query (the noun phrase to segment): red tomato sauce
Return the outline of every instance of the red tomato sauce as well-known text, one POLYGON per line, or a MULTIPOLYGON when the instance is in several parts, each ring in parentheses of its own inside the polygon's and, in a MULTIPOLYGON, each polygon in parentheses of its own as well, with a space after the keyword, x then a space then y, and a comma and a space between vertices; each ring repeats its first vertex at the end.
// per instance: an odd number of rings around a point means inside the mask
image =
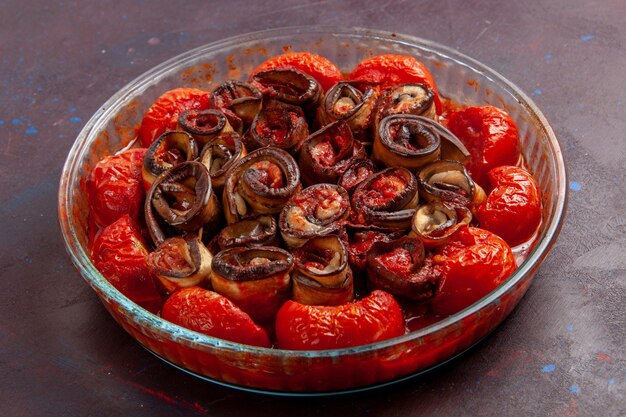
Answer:
POLYGON ((405 178, 397 175, 386 175, 380 177, 371 183, 370 188, 365 193, 363 200, 365 204, 372 207, 377 206, 381 206, 393 200, 406 188, 407 184, 405 178))
POLYGON ((405 248, 400 247, 382 255, 378 259, 388 270, 399 276, 407 276, 409 275, 414 264, 414 260, 412 254, 405 248))
POLYGON ((269 188, 281 188, 285 186, 285 180, 282 172, 280 168, 275 164, 269 161, 262 161, 256 163, 252 165, 251 169, 255 170, 256 179, 264 185, 269 188))
POLYGON ((299 115, 293 112, 288 112, 287 114, 288 120, 286 124, 286 120, 280 118, 276 118, 269 121, 263 121, 259 120, 256 125, 256 131, 259 137, 265 138, 264 141, 268 143, 272 143, 276 145, 280 145, 284 143, 289 136, 290 132, 290 126, 296 125, 299 119, 299 115))

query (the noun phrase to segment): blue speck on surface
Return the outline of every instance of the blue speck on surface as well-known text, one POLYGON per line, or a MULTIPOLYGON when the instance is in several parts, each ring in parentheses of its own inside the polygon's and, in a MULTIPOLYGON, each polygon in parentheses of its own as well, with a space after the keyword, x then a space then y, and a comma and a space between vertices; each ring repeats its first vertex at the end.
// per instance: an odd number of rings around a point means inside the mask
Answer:
POLYGON ((4 120, 0 120, 0 125, 3 125, 4 124, 4 120))
POLYGON ((29 135, 37 134, 38 132, 38 130, 36 128, 32 127, 30 128, 29 128, 24 132, 29 135))
POLYGON ((569 391, 574 394, 579 394, 581 390, 579 386, 575 385, 571 385, 569 388, 569 391))
POLYGON ((78 110, 74 107, 70 108, 69 112, 72 113, 78 112, 76 111, 78 110))
POLYGON ((37 92, 43 92, 44 90, 45 89, 41 86, 38 86, 36 89, 37 92))
POLYGON ((594 36, 590 34, 585 34, 587 35, 582 35, 580 38, 581 40, 586 42, 587 41, 588 41, 592 40, 594 36))
POLYGON ((68 120, 73 123, 77 123, 81 122, 81 119, 78 117, 72 117, 68 120))
POLYGON ((14 125, 18 125, 22 124, 22 121, 19 119, 13 119, 11 123, 14 125))
POLYGON ((534 94, 537 95, 538 95, 542 94, 542 90, 538 88, 534 90, 534 94))
POLYGON ((33 262, 31 258, 27 257, 24 260, 25 263, 28 264, 32 264, 32 262, 33 262))
POLYGON ((547 60, 549 60, 553 58, 553 57, 552 53, 546 53, 545 58, 547 60))
POLYGON ((574 327, 573 325, 568 325, 567 327, 566 325, 566 330, 571 331, 573 331, 574 327))
POLYGON ((616 382, 615 379, 612 378, 608 380, 608 384, 611 385, 615 385, 616 382))
POLYGON ((582 189, 582 185, 579 182, 575 181, 570 181, 570 182, 569 186, 572 191, 579 191, 582 189))
POLYGON ((545 365, 542 369, 542 373, 552 373, 556 369, 556 365, 554 364, 547 364, 549 365, 545 365))

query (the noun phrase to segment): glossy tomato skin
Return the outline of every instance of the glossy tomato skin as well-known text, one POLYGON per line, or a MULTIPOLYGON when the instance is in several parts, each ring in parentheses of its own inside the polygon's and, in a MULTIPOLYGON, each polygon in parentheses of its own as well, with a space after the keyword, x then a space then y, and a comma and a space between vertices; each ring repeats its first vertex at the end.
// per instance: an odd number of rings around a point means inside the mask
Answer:
POLYGON ((90 208, 90 214, 99 226, 104 227, 114 222, 124 215, 128 215, 137 221, 142 217, 145 194, 142 176, 143 159, 147 149, 141 149, 131 149, 118 154, 107 157, 97 163, 87 180, 87 189, 90 208))
POLYGON ((436 293, 431 302, 433 313, 440 315, 451 315, 467 307, 480 299, 498 287, 517 267, 513 253, 505 241, 493 233, 479 228, 467 227, 458 231, 453 240, 438 249, 433 259, 436 265, 441 269, 443 276, 439 283, 436 293))
POLYGON ((390 294, 380 290, 376 290, 366 297, 358 301, 337 306, 313 306, 305 305, 292 301, 287 301, 278 312, 276 320, 276 334, 279 347, 283 349, 304 350, 318 350, 344 348, 377 342, 404 334, 405 330, 403 314, 399 305, 390 294))
POLYGON ((319 82, 324 91, 328 90, 336 83, 343 80, 344 78, 339 69, 330 61, 324 57, 310 52, 290 52, 269 58, 252 71, 250 78, 259 72, 272 69, 289 68, 293 68, 311 76, 319 82))
POLYGON ((162 309, 162 317, 166 320, 186 328, 211 336, 239 343, 263 347, 270 347, 270 342, 267 333, 246 314, 227 298, 214 292, 198 287, 188 287, 177 291, 168 298, 162 309))
POLYGON ((523 168, 512 166, 500 166, 489 171, 488 176, 492 189, 485 202, 477 208, 477 216, 481 227, 494 233, 501 237, 511 246, 515 246, 525 242, 533 235, 539 226, 542 217, 541 202, 541 193, 538 185, 531 174, 523 168))
POLYGON ((139 130, 138 135, 143 146, 147 148, 163 133, 167 130, 173 130, 176 128, 180 114, 186 110, 204 110, 210 108, 210 93, 205 91, 193 88, 179 88, 168 91, 160 96, 155 101, 144 114, 139 130))
POLYGON ((440 114, 442 110, 442 105, 435 81, 432 75, 423 63, 411 56, 392 54, 385 54, 372 57, 364 60, 359 63, 350 74, 348 78, 351 80, 380 85, 382 89, 391 87, 406 83, 423 83, 429 86, 434 92, 434 100, 437 114, 440 114))
POLYGON ((517 165, 520 158, 520 152, 521 146, 517 126, 509 114, 499 108, 491 106, 477 106, 466 108, 449 114, 447 126, 463 143, 472 155, 469 161, 468 169, 474 181, 484 188, 488 186, 487 172, 493 168, 503 165, 517 165))
POLYGON ((130 216, 124 215, 116 221, 103 229, 96 237, 91 247, 91 255, 94 265, 111 284, 123 294, 138 305, 154 313, 158 311, 162 304, 162 300, 146 262, 148 251, 139 226, 130 216))

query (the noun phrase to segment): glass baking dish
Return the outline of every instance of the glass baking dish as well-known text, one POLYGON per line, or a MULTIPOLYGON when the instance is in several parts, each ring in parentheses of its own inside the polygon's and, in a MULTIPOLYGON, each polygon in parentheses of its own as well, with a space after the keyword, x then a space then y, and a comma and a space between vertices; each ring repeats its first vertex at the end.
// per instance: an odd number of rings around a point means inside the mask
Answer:
POLYGON ((116 321, 145 348, 164 360, 198 377, 238 388, 286 395, 323 394, 346 392, 379 386, 424 372, 458 355, 482 339, 507 317, 525 293, 541 263, 555 242, 565 217, 567 197, 566 169, 558 140, 546 119, 528 96, 499 74, 475 60, 436 43, 409 36, 357 28, 295 27, 263 31, 229 38, 194 49, 167 61, 142 75, 121 89, 94 114, 79 134, 67 158, 61 178, 59 196, 59 219, 66 246, 74 264, 116 321), (528 168, 533 172, 543 192, 543 221, 533 248, 515 248, 529 253, 517 270, 495 290, 474 304, 452 316, 418 331, 378 343, 351 348, 321 351, 295 351, 261 348, 226 341, 194 332, 168 322, 136 305, 115 289, 95 268, 88 255, 88 208, 84 181, 98 160, 124 147, 133 139, 144 112, 157 97, 169 89, 188 86, 209 90, 225 79, 241 79, 266 58, 291 50, 315 52, 331 60, 344 72, 348 72, 364 58, 378 54, 395 53, 415 56, 430 69, 442 94, 464 105, 495 105, 508 111, 517 123, 528 168))

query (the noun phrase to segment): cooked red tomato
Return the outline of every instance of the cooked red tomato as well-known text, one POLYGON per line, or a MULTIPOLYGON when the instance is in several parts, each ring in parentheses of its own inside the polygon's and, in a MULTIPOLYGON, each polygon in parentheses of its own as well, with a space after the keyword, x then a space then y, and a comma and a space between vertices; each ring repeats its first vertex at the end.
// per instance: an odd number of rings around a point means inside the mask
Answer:
POLYGON ((493 168, 503 165, 516 165, 520 157, 520 141, 517 126, 508 113, 496 107, 489 106, 481 107, 468 107, 462 110, 451 113, 448 117, 447 127, 462 141, 472 155, 469 161, 468 169, 474 181, 486 189, 488 184, 487 172, 493 168))
POLYGON ((399 305, 391 295, 383 291, 375 290, 367 297, 358 301, 337 306, 313 306, 305 305, 292 301, 287 301, 278 312, 276 320, 276 335, 280 348, 298 350, 318 350, 342 348, 372 343, 405 334, 403 314, 399 305))
POLYGON ((154 313, 158 311, 162 303, 162 299, 147 266, 146 259, 148 252, 139 227, 131 217, 124 215, 101 231, 97 236, 91 247, 91 255, 94 265, 111 284, 129 299, 146 309, 154 313))
POLYGON ((387 88, 406 83, 423 83, 429 86, 434 92, 434 100, 437 114, 441 114, 442 108, 440 98, 433 76, 423 63, 411 56, 391 54, 386 54, 369 58, 364 60, 357 65, 348 77, 349 79, 363 82, 379 84, 383 88, 387 88))
POLYGON ((166 92, 157 99, 144 114, 138 134, 140 140, 144 147, 149 147, 155 139, 167 130, 172 130, 176 128, 180 114, 184 111, 194 109, 203 110, 209 108, 210 93, 194 88, 179 88, 166 92))
POLYGON ((211 336, 239 343, 264 347, 270 347, 269 337, 263 328, 254 323, 250 317, 227 298, 214 292, 197 287, 189 287, 177 291, 168 298, 162 309, 162 317, 166 320, 186 328, 211 336))
POLYGON ((112 223, 127 213, 135 220, 139 219, 143 209, 145 193, 142 176, 142 166, 146 149, 131 149, 116 155, 107 157, 97 163, 87 180, 87 189, 91 215, 97 224, 103 227, 112 223))
POLYGON ((505 241, 493 233, 482 229, 471 227, 466 227, 458 231, 453 240, 439 249, 433 259, 435 263, 442 271, 443 277, 440 281, 436 294, 432 301, 434 314, 445 315, 453 314, 469 306, 499 286, 516 268, 516 263, 512 251, 505 241))
POLYGON ((531 174, 524 169, 514 166, 500 166, 489 171, 488 176, 492 189, 485 202, 478 207, 477 214, 481 227, 494 233, 503 238, 509 245, 514 246, 527 241, 536 231, 541 221, 541 195, 539 187, 531 174))
POLYGON ((338 68, 329 60, 319 55, 308 52, 293 52, 287 53, 273 57, 265 61, 252 71, 250 77, 259 72, 272 69, 287 68, 292 68, 308 74, 319 82, 325 92, 336 83, 343 80, 343 76, 338 68))

